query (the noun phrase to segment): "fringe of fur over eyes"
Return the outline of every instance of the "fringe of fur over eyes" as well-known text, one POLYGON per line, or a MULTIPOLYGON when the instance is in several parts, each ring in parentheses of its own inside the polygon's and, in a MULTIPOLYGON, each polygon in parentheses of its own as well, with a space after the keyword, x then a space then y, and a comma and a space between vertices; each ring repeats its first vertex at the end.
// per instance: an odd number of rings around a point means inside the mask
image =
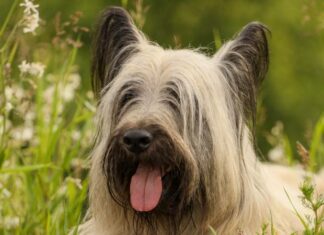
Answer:
MULTIPOLYGON (((288 168, 259 162, 254 151, 254 132, 257 91, 267 72, 269 60, 266 27, 257 22, 253 22, 244 27, 233 39, 223 45, 221 49, 213 56, 206 56, 198 51, 185 49, 179 50, 164 49, 157 45, 148 41, 134 25, 127 12, 119 7, 112 7, 103 12, 94 41, 93 64, 92 68, 94 92, 98 98, 96 143, 91 156, 89 199, 90 208, 86 219, 79 229, 79 234, 92 235, 152 234, 165 235, 173 234, 192 235, 209 234, 211 227, 219 234, 226 235, 240 234, 249 235, 260 233, 263 224, 272 224, 278 234, 288 234, 302 231, 302 227, 286 195, 285 189, 296 209, 302 214, 308 212, 300 203, 298 186, 305 172, 296 168, 288 168), (149 212, 138 212, 131 207, 129 186, 134 173, 139 165, 148 165, 160 169, 163 182, 163 190, 159 203, 155 209, 149 212), (139 155, 125 150, 122 140, 124 133, 133 129, 144 129, 152 134, 154 140, 148 149, 139 155)), ((323 175, 313 176, 318 190, 324 192, 324 179, 323 175)))

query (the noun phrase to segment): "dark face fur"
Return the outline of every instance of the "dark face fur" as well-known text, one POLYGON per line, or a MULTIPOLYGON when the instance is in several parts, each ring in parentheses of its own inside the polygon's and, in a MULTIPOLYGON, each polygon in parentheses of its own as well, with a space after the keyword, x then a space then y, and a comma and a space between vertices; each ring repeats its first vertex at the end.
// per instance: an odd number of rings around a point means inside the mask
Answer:
MULTIPOLYGON (((207 79, 214 76, 206 75, 204 66, 193 69, 191 81, 184 81, 187 77, 161 85, 159 92, 164 97, 157 108, 166 111, 168 118, 163 122, 156 118, 135 119, 128 114, 135 110, 142 101, 152 98, 138 87, 146 83, 135 84, 130 82, 116 84, 122 71, 132 58, 141 52, 140 44, 149 44, 137 30, 126 12, 120 8, 110 8, 104 13, 98 28, 95 44, 92 70, 93 74, 93 87, 100 104, 103 98, 109 101, 110 113, 100 113, 108 116, 110 121, 108 133, 102 160, 102 170, 107 182, 107 187, 111 197, 124 211, 126 219, 136 234, 157 234, 159 230, 167 231, 171 234, 178 234, 190 224, 199 224, 201 231, 205 230, 208 224, 208 210, 226 207, 222 205, 217 207, 216 197, 220 199, 222 192, 214 186, 217 177, 227 187, 234 187, 234 183, 214 170, 214 166, 220 167, 217 161, 231 151, 222 146, 228 143, 215 130, 219 129, 223 133, 222 125, 235 130, 234 137, 230 142, 238 145, 231 148, 241 148, 242 133, 249 122, 255 123, 256 91, 266 72, 268 63, 267 43, 265 33, 266 29, 261 24, 253 23, 247 26, 219 55, 217 69, 220 81, 215 82, 207 79), (149 185, 153 192, 145 194, 150 203, 138 203, 138 192, 133 193, 136 183, 149 185), (220 100, 210 105, 206 105, 205 93, 210 91, 216 91, 224 97, 211 97, 220 100), (220 112, 217 111, 217 102, 221 105, 220 112), (194 81, 201 77, 207 81, 194 81), (216 152, 221 152, 223 156, 215 156, 216 152), (223 120, 224 123, 215 123, 215 120, 223 120), (151 178, 155 183, 147 183, 151 178), (222 117, 222 111, 227 114, 222 117), (135 177, 142 178, 136 181, 135 177), (107 94, 113 95, 105 98, 107 94), (218 113, 221 117, 215 117, 218 113)), ((184 63, 178 61, 186 72, 186 59, 184 63)), ((244 168, 244 161, 239 163, 237 169, 244 168)), ((197 58, 197 64, 202 63, 200 54, 197 58)), ((211 61, 204 58, 207 64, 211 61)), ((155 88, 151 83, 151 90, 155 88)), ((196 60, 194 55, 191 60, 196 60)))

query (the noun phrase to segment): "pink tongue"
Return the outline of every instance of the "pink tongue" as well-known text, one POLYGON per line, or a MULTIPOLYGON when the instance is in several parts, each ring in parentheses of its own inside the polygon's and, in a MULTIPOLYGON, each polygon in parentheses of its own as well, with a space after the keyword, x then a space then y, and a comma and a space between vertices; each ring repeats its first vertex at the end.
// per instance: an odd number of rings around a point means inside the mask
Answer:
POLYGON ((153 210, 157 205, 160 199, 162 192, 162 184, 161 171, 157 168, 153 168, 140 164, 137 169, 135 174, 132 176, 130 186, 130 196, 131 204, 134 210, 141 212, 145 211, 146 212, 153 210))

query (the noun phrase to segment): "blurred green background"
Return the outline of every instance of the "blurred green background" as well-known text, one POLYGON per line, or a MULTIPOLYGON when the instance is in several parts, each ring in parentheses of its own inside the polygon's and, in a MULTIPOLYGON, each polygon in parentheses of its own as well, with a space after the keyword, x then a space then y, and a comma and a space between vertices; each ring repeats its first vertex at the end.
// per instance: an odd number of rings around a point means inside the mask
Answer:
MULTIPOLYGON (((165 47, 207 47, 211 53, 216 51, 214 40, 215 36, 223 42, 228 40, 246 24, 251 21, 260 21, 267 25, 272 33, 269 39, 270 45, 270 66, 268 75, 263 85, 260 97, 260 102, 258 132, 259 146, 261 146, 262 152, 266 152, 270 147, 265 138, 266 134, 275 124, 278 120, 282 121, 289 139, 293 145, 298 140, 307 145, 314 125, 324 110, 324 1, 320 0, 202 0, 176 0, 170 1, 144 0, 143 4, 147 7, 145 15, 144 33, 153 41, 157 42, 165 47)), ((80 66, 80 73, 83 79, 82 84, 85 88, 90 86, 89 71, 89 64, 91 57, 91 37, 95 24, 100 12, 108 5, 121 5, 121 1, 129 9, 134 9, 140 1, 68 0, 44 0, 36 2, 40 4, 40 16, 43 20, 41 30, 37 40, 46 42, 53 39, 55 35, 55 18, 60 12, 62 20, 77 11, 82 11, 81 24, 91 30, 82 36, 83 45, 77 57, 77 62, 80 66)), ((0 0, 0 20, 2 23, 9 10, 12 0, 0 0)))

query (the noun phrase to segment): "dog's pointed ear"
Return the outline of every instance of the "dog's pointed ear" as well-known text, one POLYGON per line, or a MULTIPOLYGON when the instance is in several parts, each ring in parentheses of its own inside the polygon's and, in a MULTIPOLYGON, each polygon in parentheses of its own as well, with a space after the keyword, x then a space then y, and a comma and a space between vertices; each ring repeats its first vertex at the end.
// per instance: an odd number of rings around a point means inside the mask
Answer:
POLYGON ((245 119, 249 121, 252 117, 252 123, 254 126, 256 111, 256 101, 258 89, 265 76, 268 69, 269 60, 268 49, 267 34, 269 31, 265 26, 257 22, 252 22, 245 26, 241 32, 231 41, 222 46, 222 48, 214 56, 220 69, 225 76, 233 93, 234 101, 239 109, 244 112, 245 119))
POLYGON ((123 65, 134 53, 138 52, 138 44, 144 42, 145 38, 137 29, 128 13, 122 7, 110 7, 103 12, 98 25, 96 35, 94 40, 92 64, 92 85, 94 93, 98 97, 100 96, 100 92, 118 73, 123 65))

